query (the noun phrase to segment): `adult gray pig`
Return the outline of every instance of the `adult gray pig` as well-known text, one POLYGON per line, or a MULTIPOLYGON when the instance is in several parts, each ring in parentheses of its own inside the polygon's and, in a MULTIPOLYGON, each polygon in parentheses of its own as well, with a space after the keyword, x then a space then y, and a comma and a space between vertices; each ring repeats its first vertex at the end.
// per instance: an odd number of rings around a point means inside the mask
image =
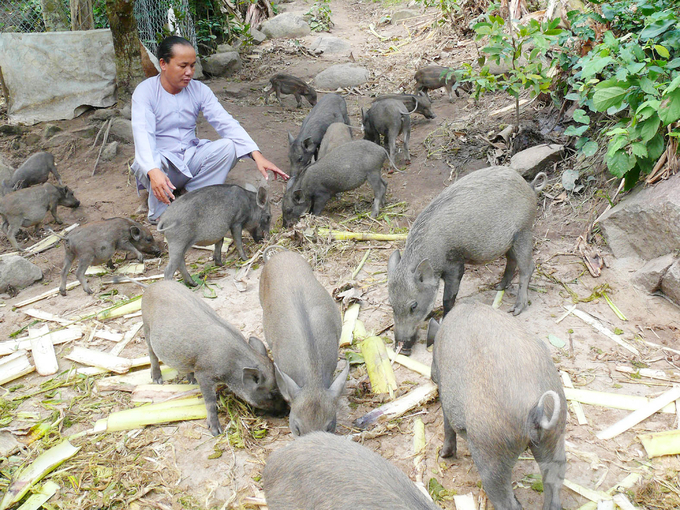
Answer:
POLYGON ((395 161, 396 143, 396 139, 398 135, 403 134, 405 158, 406 164, 410 164, 409 142, 410 138, 410 115, 414 111, 408 111, 402 101, 395 99, 391 99, 387 98, 374 102, 370 108, 366 111, 362 108, 362 119, 365 133, 364 138, 377 144, 381 144, 381 135, 384 139, 385 144, 388 147, 390 159, 395 161))
POLYGON ((318 155, 318 148, 328 127, 335 122, 343 122, 348 125, 350 124, 345 101, 342 96, 335 94, 327 94, 322 96, 304 120, 297 138, 288 133, 289 145, 290 177, 294 177, 311 162, 313 156, 318 155))
POLYGON ((522 508, 512 491, 512 469, 520 454, 529 446, 541 470, 545 510, 561 510, 560 493, 566 470, 565 439, 566 401, 559 376, 545 344, 529 335, 516 321, 486 305, 462 303, 455 307, 445 318, 437 334, 433 353, 432 378, 438 385, 444 420, 445 437, 441 457, 456 456, 456 433, 463 435, 482 480, 483 487, 489 499, 497 510, 518 510, 522 508))
POLYGON ((352 134, 351 130, 352 128, 343 122, 335 122, 328 127, 319 148, 317 161, 321 159, 336 148, 347 143, 352 141, 352 134))
POLYGON ((495 166, 473 172, 442 191, 418 216, 409 233, 403 255, 397 250, 391 256, 388 263, 388 285, 389 297, 394 313, 394 333, 396 342, 403 345, 402 353, 408 354, 416 340, 418 326, 433 309, 440 279, 444 280, 443 314, 449 313, 454 304, 464 272, 465 263, 484 264, 506 255, 507 263, 503 277, 496 289, 505 289, 510 285, 515 269, 519 266, 519 288, 516 302, 510 311, 516 316, 528 306, 528 284, 534 268, 531 254, 533 246, 532 228, 537 208, 536 192, 545 186, 546 175, 540 172, 530 185, 515 170, 505 167, 495 166))
POLYGON ((343 390, 349 370, 349 362, 338 376, 333 381, 333 375, 338 363, 338 348, 342 325, 340 312, 332 297, 316 279, 311 268, 304 258, 294 252, 284 251, 269 256, 271 249, 265 251, 265 264, 260 278, 259 295, 262 308, 264 333, 273 355, 278 386, 284 398, 291 406, 289 426, 294 436, 298 437, 313 431, 335 432, 337 402, 343 390))
POLYGON ((153 382, 163 384, 159 360, 187 375, 190 382, 198 382, 206 404, 208 425, 212 435, 220 435, 222 431, 217 414, 215 385, 225 383, 233 393, 257 408, 281 413, 285 406, 277 387, 272 363, 263 343, 253 336, 247 341, 238 329, 217 315, 213 309, 184 286, 174 281, 161 281, 147 287, 142 298, 143 331, 148 345, 151 362, 151 373, 153 382))
POLYGON ((264 490, 268 508, 272 510, 295 510, 304 509, 327 510, 438 510, 438 506, 422 493, 404 473, 373 451, 346 438, 322 432, 313 432, 272 453, 267 460, 263 473, 264 490))

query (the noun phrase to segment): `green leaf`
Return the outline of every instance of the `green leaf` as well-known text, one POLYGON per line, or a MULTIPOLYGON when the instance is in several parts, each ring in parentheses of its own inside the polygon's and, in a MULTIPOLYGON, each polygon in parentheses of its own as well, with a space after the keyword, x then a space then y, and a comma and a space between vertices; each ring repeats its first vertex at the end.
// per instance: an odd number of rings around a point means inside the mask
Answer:
POLYGON ((595 75, 599 73, 609 64, 613 62, 613 59, 610 57, 606 57, 602 58, 595 58, 584 64, 581 74, 584 78, 589 77, 595 75))
POLYGON ((627 90, 619 87, 610 87, 595 91, 593 97, 593 101, 596 112, 602 112, 613 106, 620 104, 627 92, 627 90))
POLYGON ((657 133, 646 145, 648 153, 649 158, 653 160, 657 160, 661 155, 665 149, 665 141, 663 136, 661 133, 657 133))
POLYGON ((668 94, 677 89, 680 87, 680 75, 676 76, 666 88, 666 89, 663 94, 668 94))
POLYGON ((642 143, 646 143, 650 140, 657 134, 661 121, 658 115, 654 114, 649 118, 642 123, 639 124, 640 138, 642 143))
POLYGON ((657 96, 658 92, 655 86, 653 81, 647 77, 641 77, 639 83, 640 88, 647 94, 657 96))
POLYGON ((582 96, 579 93, 575 92, 571 92, 564 97, 565 100, 578 101, 580 100, 582 96))
POLYGON ((657 37, 662 34, 675 25, 676 21, 673 19, 667 19, 658 21, 648 26, 643 30, 639 34, 642 40, 652 39, 657 37))
POLYGON ((636 156, 640 158, 646 158, 648 155, 647 149, 645 145, 645 144, 638 142, 634 142, 631 146, 632 153, 636 156))
POLYGON ((608 154, 612 154, 617 151, 618 151, 624 147, 629 143, 629 139, 627 133, 624 135, 617 135, 612 138, 609 143, 608 148, 608 154))
POLYGON ((565 137, 566 136, 580 136, 586 131, 590 128, 589 127, 588 125, 577 126, 579 127, 569 125, 564 132, 565 137))
POLYGON ((672 60, 666 65, 666 69, 667 69, 671 70, 680 67, 680 57, 679 57, 672 60))
POLYGON ((654 48, 658 54, 662 57, 667 59, 671 56, 669 52, 664 46, 660 45, 654 45, 654 48))
POLYGON ((635 166, 636 160, 635 156, 627 154, 624 150, 618 150, 611 154, 607 153, 607 165, 611 173, 618 177, 623 177, 635 166))
POLYGON ((573 120, 580 123, 585 124, 590 124, 590 119, 589 117, 583 109, 576 109, 573 114, 573 120))
POLYGON ((597 153, 598 149, 598 144, 594 141, 590 141, 583 145, 583 146, 581 150, 584 155, 588 157, 594 156, 597 153))
POLYGON ((639 62, 635 63, 632 63, 625 67, 630 73, 631 74, 636 75, 643 69, 644 69, 646 64, 643 62, 639 62))
POLYGON ((680 89, 675 89, 670 94, 666 94, 659 108, 658 113, 659 117, 663 123, 663 125, 667 125, 680 119, 680 89))

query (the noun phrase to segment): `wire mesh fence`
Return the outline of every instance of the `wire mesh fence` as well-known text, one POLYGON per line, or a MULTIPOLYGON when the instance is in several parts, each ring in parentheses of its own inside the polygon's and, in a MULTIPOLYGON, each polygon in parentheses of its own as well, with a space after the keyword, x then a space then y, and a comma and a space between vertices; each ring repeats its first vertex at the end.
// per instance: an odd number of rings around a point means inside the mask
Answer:
MULTIPOLYGON (((45 17, 43 9, 46 5, 53 14, 50 22, 54 23, 55 18, 62 30, 71 30, 73 17, 77 20, 76 26, 99 28, 105 28, 109 25, 106 11, 105 0, 92 0, 92 8, 85 2, 78 2, 84 9, 71 8, 74 3, 69 0, 0 0, 0 32, 45 32, 45 17)), ((159 42, 167 35, 175 34, 187 38, 196 48, 196 38, 194 25, 187 0, 135 0, 134 11, 140 38, 147 48, 155 53, 159 42)))

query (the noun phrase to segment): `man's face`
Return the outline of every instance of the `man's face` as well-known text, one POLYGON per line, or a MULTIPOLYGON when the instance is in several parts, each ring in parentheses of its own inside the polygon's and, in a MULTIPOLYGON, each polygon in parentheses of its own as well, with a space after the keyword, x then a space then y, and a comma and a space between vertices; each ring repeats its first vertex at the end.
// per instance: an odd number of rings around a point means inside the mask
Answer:
POLYGON ((160 61, 161 71, 166 83, 170 89, 170 93, 178 93, 189 84, 194 75, 196 62, 196 53, 192 46, 177 44, 172 47, 173 56, 171 57, 169 62, 165 62, 162 58, 160 61))

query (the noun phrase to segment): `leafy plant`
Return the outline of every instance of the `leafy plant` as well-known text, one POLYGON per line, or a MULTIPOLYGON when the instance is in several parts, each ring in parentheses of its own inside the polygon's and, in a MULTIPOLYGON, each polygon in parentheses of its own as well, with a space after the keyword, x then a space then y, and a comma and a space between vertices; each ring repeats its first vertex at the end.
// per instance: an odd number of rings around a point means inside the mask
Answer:
POLYGON ((503 90, 516 99, 516 123, 519 127, 519 96, 522 90, 529 90, 532 96, 548 91, 552 81, 548 74, 557 64, 557 60, 553 59, 549 61, 545 59, 547 53, 561 31, 557 26, 561 20, 557 19, 544 24, 532 19, 528 24, 518 25, 510 31, 506 30, 506 22, 501 16, 489 15, 486 20, 475 24, 473 28, 476 33, 476 40, 487 38, 488 42, 481 50, 482 55, 477 61, 480 71, 475 70, 471 64, 465 63, 461 77, 463 81, 470 82, 475 86, 473 96, 477 99, 484 92, 503 90), (489 61, 508 67, 501 75, 495 75, 490 72, 489 61), (525 59, 523 57, 530 48, 529 54, 525 59))
POLYGON ((311 30, 317 32, 326 31, 330 31, 330 28, 334 26, 331 17, 332 12, 330 5, 330 0, 317 0, 310 9, 304 16, 309 25, 311 30))
POLYGON ((587 135, 591 127, 602 125, 603 120, 613 124, 603 135, 608 139, 606 162, 611 174, 625 178, 626 190, 635 185, 641 174, 649 173, 666 148, 668 137, 680 137, 680 129, 675 123, 680 117, 680 35, 678 15, 674 9, 654 10, 660 4, 668 4, 668 1, 639 0, 635 2, 620 2, 602 5, 602 20, 610 22, 620 21, 624 27, 637 30, 618 36, 611 30, 604 33, 603 40, 586 55, 573 62, 575 73, 568 81, 572 91, 564 99, 576 101, 581 107, 574 112, 574 120, 581 125, 568 127, 564 134, 579 137, 575 145, 585 156, 592 156, 598 151, 598 144, 587 135))

